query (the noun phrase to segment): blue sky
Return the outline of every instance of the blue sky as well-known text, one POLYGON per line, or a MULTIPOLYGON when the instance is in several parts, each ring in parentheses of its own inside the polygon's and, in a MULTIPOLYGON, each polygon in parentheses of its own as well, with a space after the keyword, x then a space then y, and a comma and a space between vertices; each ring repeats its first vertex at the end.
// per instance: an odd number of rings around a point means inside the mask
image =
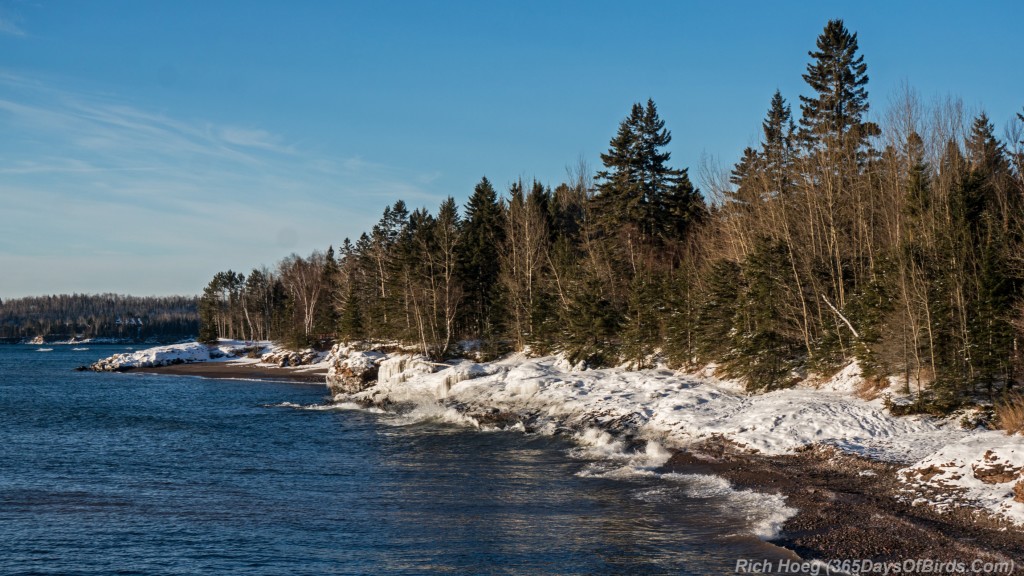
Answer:
POLYGON ((961 97, 969 110, 985 110, 1000 129, 1024 104, 1019 25, 1024 19, 1022 3, 882 2, 536 2, 524 1, 432 2, 92 1, 0 0, 0 293, 0 298, 60 292, 197 293, 218 270, 242 270, 339 242, 364 230, 397 198, 433 209, 449 194, 462 203, 483 174, 502 188, 520 176, 556 185, 581 157, 594 167, 631 103, 653 98, 673 135, 672 162, 696 176, 704 155, 730 166, 756 137, 775 88, 796 106, 809 51, 828 18, 842 18, 858 35, 868 66, 872 113, 881 117, 902 83, 916 89, 925 101, 950 95, 961 97))

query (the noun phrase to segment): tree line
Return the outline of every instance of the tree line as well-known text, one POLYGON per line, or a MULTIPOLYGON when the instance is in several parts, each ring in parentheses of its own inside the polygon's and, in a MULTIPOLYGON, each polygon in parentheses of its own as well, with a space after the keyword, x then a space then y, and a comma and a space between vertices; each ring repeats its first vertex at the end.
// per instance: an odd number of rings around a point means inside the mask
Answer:
POLYGON ((83 294, 65 294, 11 299, 0 302, 0 339, 14 341, 40 336, 53 340, 68 340, 72 338, 126 338, 136 340, 153 339, 163 341, 172 341, 195 336, 199 328, 198 301, 196 297, 177 296, 161 297, 141 297, 112 294, 87 295, 83 294))
POLYGON ((642 368, 660 359, 678 366, 715 362, 725 373, 744 378, 752 390, 784 387, 812 372, 825 374, 855 359, 869 378, 897 377, 918 395, 918 408, 947 411, 982 394, 1000 395, 1019 378, 1019 339, 1024 327, 1021 291, 1024 227, 1024 114, 1012 119, 1002 139, 985 113, 970 116, 955 99, 926 107, 908 88, 879 123, 869 118, 868 74, 855 34, 835 19, 820 33, 803 77, 809 90, 799 97, 799 118, 779 91, 770 97, 758 146, 747 148, 731 171, 705 166, 707 197, 692 185, 687 169, 672 167, 666 147, 672 138, 653 101, 635 104, 617 129, 596 173, 580 162, 555 188, 520 179, 500 194, 486 177, 480 180, 462 211, 450 196, 433 212, 395 201, 371 230, 333 250, 286 258, 273 269, 219 273, 205 289, 200 306, 203 337, 273 338, 299 346, 336 339, 403 342, 436 359, 455 354, 469 341, 487 356, 511 350, 558 351, 589 365, 629 363, 642 368))

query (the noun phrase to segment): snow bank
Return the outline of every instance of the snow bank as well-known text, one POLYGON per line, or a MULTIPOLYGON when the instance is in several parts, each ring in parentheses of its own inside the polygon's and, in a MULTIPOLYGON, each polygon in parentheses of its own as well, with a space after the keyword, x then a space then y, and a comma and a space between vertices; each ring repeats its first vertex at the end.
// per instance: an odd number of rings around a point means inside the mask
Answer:
MULTIPOLYGON (((951 424, 924 417, 892 417, 877 402, 866 402, 844 392, 798 388, 747 396, 734 383, 690 376, 663 369, 632 371, 617 369, 579 371, 570 369, 559 357, 533 359, 515 358, 484 365, 464 361, 437 372, 432 365, 414 357, 402 356, 381 363, 379 382, 359 397, 372 402, 383 397, 394 401, 433 402, 446 399, 480 410, 496 409, 535 416, 541 428, 546 422, 583 429, 589 426, 607 429, 626 426, 635 437, 663 442, 669 446, 682 447, 702 439, 720 435, 750 449, 769 454, 783 454, 813 443, 833 445, 843 450, 888 461, 911 462, 970 434, 951 424)), ((841 373, 842 380, 850 380, 850 373, 841 373)))
POLYGON ((97 371, 117 371, 135 368, 167 366, 166 365, 232 359, 242 355, 254 344, 236 340, 222 340, 213 345, 192 342, 149 348, 128 353, 116 354, 98 361, 87 368, 97 371))
MULTIPOLYGON (((667 448, 682 448, 704 439, 723 437, 749 449, 767 454, 785 454, 811 444, 831 445, 842 451, 909 466, 899 473, 910 498, 942 506, 954 503, 978 507, 1024 526, 1024 438, 1006 436, 1001 433, 963 429, 952 419, 941 420, 925 416, 893 417, 879 399, 868 401, 859 398, 860 372, 853 364, 822 384, 748 396, 736 382, 718 380, 705 374, 694 376, 662 369, 630 371, 624 369, 580 370, 558 357, 531 359, 518 356, 485 365, 464 361, 441 369, 416 357, 402 356, 381 362, 379 382, 356 395, 337 395, 336 401, 354 400, 361 403, 411 402, 417 405, 416 415, 485 428, 494 423, 544 433, 572 430, 582 455, 613 461, 622 456, 636 458, 629 448, 646 441, 647 453, 664 455, 667 448)), ((651 467, 631 461, 596 474, 654 473, 651 467)), ((763 517, 760 531, 769 535, 789 516, 787 512, 763 517)))
POLYGON ((998 430, 976 434, 943 446, 899 472, 899 477, 905 483, 907 498, 916 503, 928 502, 941 509, 967 503, 1007 519, 1018 525, 1024 525, 1024 437, 1008 436, 998 430))

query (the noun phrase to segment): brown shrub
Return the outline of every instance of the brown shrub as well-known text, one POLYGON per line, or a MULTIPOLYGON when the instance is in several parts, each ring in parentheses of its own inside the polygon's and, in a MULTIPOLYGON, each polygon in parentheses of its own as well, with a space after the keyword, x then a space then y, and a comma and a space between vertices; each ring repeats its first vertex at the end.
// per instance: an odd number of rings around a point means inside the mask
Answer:
POLYGON ((1018 393, 1014 393, 1009 395, 1006 399, 998 404, 996 408, 997 422, 1000 428, 1004 430, 1008 434, 1017 434, 1024 433, 1024 396, 1018 393))

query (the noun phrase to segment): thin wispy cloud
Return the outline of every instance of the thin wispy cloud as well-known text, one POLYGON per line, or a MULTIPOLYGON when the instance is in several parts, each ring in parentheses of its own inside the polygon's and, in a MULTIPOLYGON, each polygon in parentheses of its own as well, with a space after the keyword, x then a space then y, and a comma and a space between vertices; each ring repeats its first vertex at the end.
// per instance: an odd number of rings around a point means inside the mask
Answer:
POLYGON ((11 20, 10 18, 0 13, 0 34, 19 37, 23 37, 27 35, 25 31, 11 20))
POLYGON ((295 152, 293 147, 280 145, 278 137, 264 130, 255 130, 233 127, 226 127, 220 129, 220 138, 225 142, 237 146, 245 148, 254 148, 266 150, 284 154, 290 154, 295 152))
POLYGON ((417 175, 360 158, 332 158, 305 152, 283 135, 258 127, 246 127, 149 111, 114 98, 77 92, 0 70, 0 128, 6 135, 0 146, 0 223, 6 230, 0 245, 0 261, 15 265, 14 274, 0 275, 0 297, 39 292, 38 283, 54 281, 46 269, 72 251, 84 276, 68 278, 44 292, 85 290, 74 282, 103 283, 99 270, 109 271, 112 257, 146 273, 109 276, 107 290, 149 293, 198 292, 214 271, 239 266, 239 251, 251 255, 251 265, 268 264, 294 250, 306 253, 357 235, 375 221, 384 205, 399 198, 433 207, 441 199, 423 188, 417 175), (192 262, 188 267, 139 264, 148 257, 157 261, 192 262))

